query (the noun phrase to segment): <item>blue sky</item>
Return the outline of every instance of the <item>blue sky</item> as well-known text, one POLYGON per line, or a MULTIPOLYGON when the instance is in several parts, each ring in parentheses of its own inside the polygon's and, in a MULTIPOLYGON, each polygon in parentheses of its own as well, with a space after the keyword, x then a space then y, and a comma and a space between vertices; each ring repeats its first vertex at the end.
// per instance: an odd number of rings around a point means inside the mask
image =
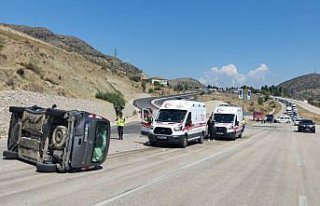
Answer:
POLYGON ((249 84, 257 87, 263 84, 276 84, 296 76, 320 70, 320 1, 306 0, 302 1, 286 0, 222 0, 218 1, 212 0, 147 0, 87 1, 83 0, 73 1, 57 0, 53 1, 33 0, 23 1, 12 0, 1 2, 0 13, 0 22, 26 25, 47 27, 56 33, 76 36, 86 41, 97 49, 106 54, 112 54, 116 47, 120 58, 137 66, 142 69, 150 76, 161 76, 166 78, 191 77, 198 79, 208 84, 219 84, 228 85, 249 84))

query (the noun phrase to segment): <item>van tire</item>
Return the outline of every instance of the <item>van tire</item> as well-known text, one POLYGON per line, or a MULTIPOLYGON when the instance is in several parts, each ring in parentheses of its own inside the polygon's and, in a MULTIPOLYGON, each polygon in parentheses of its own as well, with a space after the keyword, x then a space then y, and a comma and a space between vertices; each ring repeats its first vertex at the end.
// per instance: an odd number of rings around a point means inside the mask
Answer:
POLYGON ((57 126, 54 130, 53 134, 52 135, 52 142, 53 146, 57 149, 63 149, 64 146, 68 135, 67 131, 67 127, 63 126, 57 126))
POLYGON ((56 172, 57 170, 57 165, 55 164, 48 163, 48 164, 40 162, 37 162, 36 165, 37 172, 56 172))
POLYGON ((188 143, 187 140, 187 136, 184 136, 181 141, 181 143, 180 147, 182 148, 186 148, 188 143))
POLYGON ((200 135, 200 139, 199 137, 198 142, 199 144, 203 144, 204 140, 204 134, 202 132, 200 135))
POLYGON ((3 158, 6 159, 17 159, 18 158, 18 154, 19 153, 15 152, 9 150, 5 150, 3 153, 3 158))
POLYGON ((14 113, 23 113, 26 108, 27 107, 22 107, 13 106, 9 107, 9 112, 14 113))
POLYGON ((63 118, 65 117, 66 111, 55 109, 50 109, 52 108, 48 109, 47 110, 47 114, 52 117, 63 118))

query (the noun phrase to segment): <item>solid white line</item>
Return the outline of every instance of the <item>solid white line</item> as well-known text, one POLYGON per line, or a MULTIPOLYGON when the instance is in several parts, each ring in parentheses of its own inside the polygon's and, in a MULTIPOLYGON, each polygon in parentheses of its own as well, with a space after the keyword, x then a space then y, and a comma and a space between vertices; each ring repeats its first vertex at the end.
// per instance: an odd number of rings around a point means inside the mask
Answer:
MULTIPOLYGON (((224 150, 222 150, 204 158, 189 164, 167 173, 159 177, 154 179, 147 183, 143 185, 138 186, 130 190, 124 192, 109 199, 104 200, 94 205, 95 206, 103 206, 108 204, 116 200, 135 192, 145 188, 149 186, 162 181, 180 172, 181 171, 189 168, 199 164, 208 160, 216 157, 222 154, 230 152, 236 148, 241 146, 242 145, 251 141, 260 135, 251 138, 246 141, 241 142, 238 144, 228 148, 224 150)), ((232 142, 228 143, 232 145, 232 142)))
POLYGON ((299 198, 299 206, 308 206, 308 204, 307 197, 305 196, 300 195, 299 198))

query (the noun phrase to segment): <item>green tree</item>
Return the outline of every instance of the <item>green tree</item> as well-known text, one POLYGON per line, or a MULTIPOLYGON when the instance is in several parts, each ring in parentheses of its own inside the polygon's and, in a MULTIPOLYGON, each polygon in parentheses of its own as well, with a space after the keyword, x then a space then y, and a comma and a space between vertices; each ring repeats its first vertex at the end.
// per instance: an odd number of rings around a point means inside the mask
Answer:
POLYGON ((146 83, 147 82, 143 81, 142 80, 141 85, 143 92, 147 91, 146 90, 146 83))
POLYGON ((113 104, 116 114, 118 114, 124 109, 125 105, 125 100, 122 94, 118 92, 119 93, 108 92, 104 92, 98 91, 95 96, 96 98, 101 99, 105 101, 107 101, 113 104))

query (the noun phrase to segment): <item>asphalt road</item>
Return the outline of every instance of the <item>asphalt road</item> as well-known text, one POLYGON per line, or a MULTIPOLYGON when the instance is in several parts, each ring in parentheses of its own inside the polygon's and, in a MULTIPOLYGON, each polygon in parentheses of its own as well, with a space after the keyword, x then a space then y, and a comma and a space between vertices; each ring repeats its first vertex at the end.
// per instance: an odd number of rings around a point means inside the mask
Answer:
MULTIPOLYGON (((272 124, 255 125, 247 129, 243 138, 235 141, 214 141, 201 144, 193 144, 185 149, 175 148, 153 148, 149 150, 143 150, 121 155, 109 156, 107 161, 101 170, 87 172, 60 174, 55 173, 45 174, 35 172, 34 166, 15 160, 0 160, 0 205, 158 205, 291 205, 320 205, 320 171, 319 129, 317 134, 297 133, 290 125, 272 124)), ((0 153, 5 149, 4 141, 0 141, 0 153)))
POLYGON ((163 102, 168 99, 171 99, 179 97, 184 98, 189 98, 193 96, 193 95, 197 93, 198 92, 189 92, 187 93, 175 95, 171 95, 160 97, 151 97, 138 99, 133 101, 133 105, 138 108, 140 109, 143 108, 150 108, 157 109, 157 107, 160 107, 163 102), (153 100, 155 105, 151 104, 151 103, 153 100))

